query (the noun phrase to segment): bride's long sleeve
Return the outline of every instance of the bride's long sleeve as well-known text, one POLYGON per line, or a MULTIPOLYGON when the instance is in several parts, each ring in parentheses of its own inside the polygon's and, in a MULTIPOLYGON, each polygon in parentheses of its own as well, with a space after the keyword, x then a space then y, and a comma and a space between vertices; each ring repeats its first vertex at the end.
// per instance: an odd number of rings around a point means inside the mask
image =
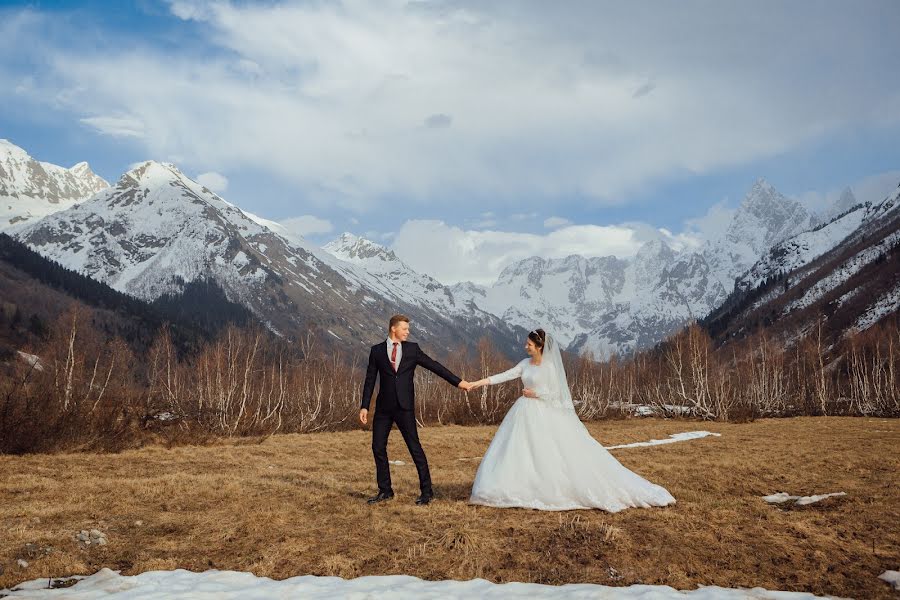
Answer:
POLYGON ((500 383, 512 380, 521 377, 523 370, 523 365, 529 359, 525 359, 512 368, 504 372, 498 374, 492 375, 487 378, 490 386, 500 383))

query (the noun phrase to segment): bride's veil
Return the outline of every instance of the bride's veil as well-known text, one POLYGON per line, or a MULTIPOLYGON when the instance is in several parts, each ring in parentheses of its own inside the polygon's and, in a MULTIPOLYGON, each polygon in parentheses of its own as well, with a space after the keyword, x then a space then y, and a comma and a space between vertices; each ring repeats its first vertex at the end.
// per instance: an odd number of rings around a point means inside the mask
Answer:
POLYGON ((558 341, 548 333, 545 337, 545 343, 542 357, 542 361, 546 361, 547 365, 552 368, 552 372, 549 383, 551 387, 550 391, 553 403, 561 408, 575 410, 571 392, 568 385, 558 341))

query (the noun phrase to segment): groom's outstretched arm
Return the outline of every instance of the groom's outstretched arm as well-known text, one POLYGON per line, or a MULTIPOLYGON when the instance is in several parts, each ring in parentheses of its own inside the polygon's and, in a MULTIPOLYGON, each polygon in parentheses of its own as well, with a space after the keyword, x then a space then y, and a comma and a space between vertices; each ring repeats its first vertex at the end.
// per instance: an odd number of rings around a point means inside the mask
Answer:
POLYGON ((430 357, 420 348, 417 354, 417 364, 420 365, 439 376, 455 387, 458 387, 462 379, 455 375, 444 366, 430 357))
POLYGON ((378 373, 374 350, 372 349, 369 356, 367 369, 363 387, 361 409, 368 410, 374 390, 376 380, 378 373))

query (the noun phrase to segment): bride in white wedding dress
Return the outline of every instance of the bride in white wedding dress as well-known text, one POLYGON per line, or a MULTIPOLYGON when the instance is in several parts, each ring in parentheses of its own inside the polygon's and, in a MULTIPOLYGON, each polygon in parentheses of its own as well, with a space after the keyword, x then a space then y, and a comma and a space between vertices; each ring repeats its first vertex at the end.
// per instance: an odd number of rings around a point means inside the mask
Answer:
POLYGON ((529 333, 525 346, 529 356, 508 371, 469 384, 470 389, 521 378, 526 388, 507 413, 483 457, 474 480, 470 503, 498 507, 519 507, 543 510, 600 509, 614 513, 629 507, 665 506, 676 502, 673 496, 661 486, 651 483, 623 466, 599 443, 594 440, 575 412, 564 369, 558 344, 540 328, 529 333))

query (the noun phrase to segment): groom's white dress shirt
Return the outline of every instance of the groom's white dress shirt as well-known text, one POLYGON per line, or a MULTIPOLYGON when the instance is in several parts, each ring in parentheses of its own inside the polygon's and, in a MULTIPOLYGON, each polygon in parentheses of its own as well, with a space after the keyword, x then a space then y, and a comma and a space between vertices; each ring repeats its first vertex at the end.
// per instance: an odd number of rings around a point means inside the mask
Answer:
MULTIPOLYGON (((395 365, 395 371, 397 367, 398 369, 402 356, 402 342, 397 342, 397 349, 395 365)), ((387 341, 387 355, 390 363, 391 356, 393 349, 393 344, 395 343, 392 339, 388 338, 387 341)))

